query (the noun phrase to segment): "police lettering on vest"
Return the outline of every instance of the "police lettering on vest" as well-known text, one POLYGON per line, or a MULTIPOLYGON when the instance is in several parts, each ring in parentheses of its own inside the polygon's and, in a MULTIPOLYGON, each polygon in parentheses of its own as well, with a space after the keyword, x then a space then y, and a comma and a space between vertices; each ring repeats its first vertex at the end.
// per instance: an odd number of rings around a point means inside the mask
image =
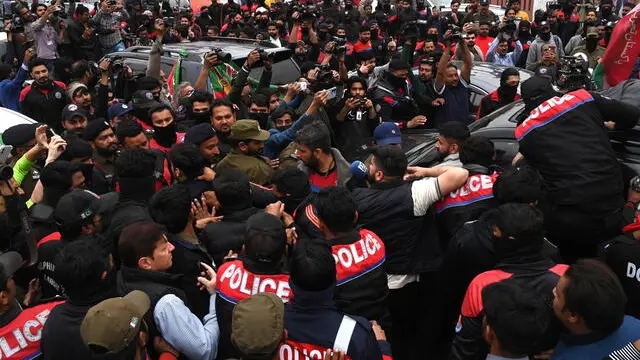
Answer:
POLYGON ((383 264, 385 260, 385 249, 382 241, 375 233, 361 228, 360 233, 360 239, 354 243, 343 245, 336 245, 332 246, 332 250, 333 256, 336 262, 337 280, 337 285, 339 286, 366 274, 374 270, 383 264))
POLYGON ((64 301, 58 301, 39 305, 31 308, 26 309, 18 315, 15 319, 5 326, 0 329, 0 359, 18 360, 19 359, 31 359, 41 354, 40 347, 41 336, 43 327, 52 309, 64 301))
POLYGON ((522 140, 528 133, 540 127, 547 125, 569 111, 583 104, 594 100, 592 96, 585 90, 581 89, 567 94, 561 97, 554 97, 544 102, 530 112, 530 116, 515 129, 515 136, 518 141, 522 140))
POLYGON ((627 271, 626 275, 628 278, 635 279, 640 282, 640 268, 633 263, 629 262, 627 264, 627 271))
POLYGON ((254 274, 245 269, 241 259, 225 263, 220 267, 218 272, 219 276, 216 285, 218 294, 225 300, 234 304, 255 294, 263 292, 274 293, 286 303, 292 296, 289 283, 289 275, 281 274, 268 275, 266 274, 254 274))
MULTIPOLYGON (((287 340, 279 346, 278 353, 278 360, 323 360, 325 351, 332 350, 321 346, 287 340)), ((350 360, 352 357, 345 355, 344 360, 350 360)))
POLYGON ((461 187, 450 193, 441 200, 435 203, 435 207, 436 213, 440 213, 449 208, 464 206, 482 200, 493 198, 493 185, 499 175, 497 174, 488 175, 482 174, 475 174, 469 176, 466 183, 461 187))

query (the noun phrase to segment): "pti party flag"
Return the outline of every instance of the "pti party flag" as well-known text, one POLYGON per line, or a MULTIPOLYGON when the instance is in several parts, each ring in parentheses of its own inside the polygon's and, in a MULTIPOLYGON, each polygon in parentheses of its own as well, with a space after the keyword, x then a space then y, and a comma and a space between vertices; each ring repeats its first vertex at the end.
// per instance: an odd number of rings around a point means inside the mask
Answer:
POLYGON ((605 87, 615 86, 621 82, 628 79, 640 53, 640 3, 616 24, 605 52, 602 60, 605 74, 604 78, 605 87))
POLYGON ((232 63, 220 63, 209 70, 209 88, 216 99, 226 97, 231 91, 233 78, 238 72, 238 68, 236 64, 232 63))
POLYGON ((176 61, 167 79, 167 83, 168 87, 169 95, 173 95, 174 94, 174 90, 177 89, 180 83, 181 79, 181 63, 182 59, 181 57, 176 60, 176 61))

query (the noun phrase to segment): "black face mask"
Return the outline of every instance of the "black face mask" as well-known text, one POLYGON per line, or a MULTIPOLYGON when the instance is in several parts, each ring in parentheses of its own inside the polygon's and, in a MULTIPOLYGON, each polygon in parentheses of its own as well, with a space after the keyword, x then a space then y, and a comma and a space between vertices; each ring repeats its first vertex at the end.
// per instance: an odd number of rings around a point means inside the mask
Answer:
POLYGON ((379 30, 375 29, 374 30, 370 30, 371 35, 371 39, 373 40, 377 40, 379 36, 379 30))
POLYGON ((177 126, 174 120, 168 126, 162 127, 153 126, 154 134, 154 138, 161 146, 166 147, 170 147, 176 143, 177 137, 176 130, 177 126))
POLYGON ((209 123, 211 118, 210 113, 208 112, 192 112, 190 117, 198 124, 205 123, 209 123))
POLYGON ((267 126, 268 119, 269 115, 268 113, 249 112, 248 117, 251 119, 258 121, 259 125, 263 128, 266 128, 267 126))
POLYGON ((589 52, 593 52, 596 48, 598 45, 599 39, 597 38, 590 37, 586 39, 585 43, 586 47, 589 52))
POLYGON ((545 42, 550 40, 551 38, 551 32, 541 32, 539 35, 542 40, 545 41, 545 42))
POLYGON ((503 100, 503 102, 511 102, 514 100, 515 96, 517 93, 518 86, 512 86, 505 84, 500 87, 501 93, 501 100, 503 100))

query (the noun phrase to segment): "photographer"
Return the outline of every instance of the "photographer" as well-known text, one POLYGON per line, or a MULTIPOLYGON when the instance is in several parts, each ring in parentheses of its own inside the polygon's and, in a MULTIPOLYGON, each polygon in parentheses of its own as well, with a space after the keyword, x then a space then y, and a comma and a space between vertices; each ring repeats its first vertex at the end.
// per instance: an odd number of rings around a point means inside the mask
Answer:
MULTIPOLYGON (((564 50, 561 39, 556 35, 552 34, 549 22, 544 21, 539 24, 539 32, 535 39, 530 46, 526 62, 526 69, 534 71, 539 66, 539 62, 543 60, 544 54, 542 50, 544 46, 551 48, 556 58, 564 56, 564 50)), ((545 61, 549 63, 549 54, 545 60, 545 61)))
POLYGON ((58 49, 58 45, 62 43, 64 32, 64 27, 60 15, 61 9, 60 0, 57 0, 55 3, 48 7, 41 17, 37 20, 33 22, 32 28, 35 36, 37 53, 37 57, 45 61, 49 70, 52 71, 56 61, 59 56, 58 49))
POLYGON ((97 32, 99 35, 99 41, 104 54, 108 54, 114 52, 125 51, 125 46, 120 31, 120 21, 128 21, 128 13, 124 11, 122 6, 116 4, 116 0, 100 0, 100 8, 96 13, 93 19, 97 25, 97 32))
POLYGON ((81 4, 76 7, 75 14, 75 19, 70 22, 67 28, 67 34, 73 46, 70 47, 71 51, 70 55, 75 60, 87 59, 91 60, 97 58, 96 53, 98 40, 94 22, 90 20, 90 14, 89 9, 81 4))
POLYGON ((378 117, 373 104, 372 100, 366 97, 367 83, 364 79, 357 77, 350 77, 345 85, 347 89, 344 100, 334 108, 339 111, 336 116, 336 122, 334 125, 336 133, 336 147, 343 153, 348 154, 367 139, 371 137, 375 126, 379 124, 378 117))
POLYGON ((444 103, 436 114, 434 120, 430 125, 437 127, 449 121, 457 121, 466 124, 469 122, 469 116, 468 85, 470 81, 470 77, 472 65, 472 58, 467 48, 466 42, 457 34, 454 35, 449 29, 444 36, 446 47, 444 52, 438 64, 437 72, 434 84, 434 88, 438 95, 444 99, 444 103), (458 41, 458 45, 466 55, 463 59, 463 64, 460 70, 457 66, 450 62, 452 41, 458 41))
MULTIPOLYGON (((466 44, 468 54, 472 56, 473 61, 477 62, 481 62, 485 61, 483 53, 481 49, 476 45, 475 41, 476 37, 476 33, 474 29, 472 24, 465 24, 463 29, 464 31, 463 38, 466 44)), ((456 47, 455 54, 455 59, 459 61, 463 61, 466 55, 461 47, 456 47)))

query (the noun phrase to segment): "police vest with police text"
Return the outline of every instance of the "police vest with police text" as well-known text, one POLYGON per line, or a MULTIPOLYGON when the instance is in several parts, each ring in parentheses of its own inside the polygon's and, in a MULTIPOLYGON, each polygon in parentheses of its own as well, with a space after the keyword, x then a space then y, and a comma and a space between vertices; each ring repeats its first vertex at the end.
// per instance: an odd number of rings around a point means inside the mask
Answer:
POLYGON ((43 327, 52 309, 64 301, 58 301, 38 305, 34 307, 23 310, 15 319, 5 326, 0 329, 0 359, 16 360, 25 359, 33 359, 41 354, 40 345, 43 327))
POLYGON ((385 260, 385 248, 381 239, 374 233, 365 229, 360 229, 360 239, 354 243, 348 244, 332 245, 332 251, 336 264, 337 286, 343 285, 368 273, 381 266, 385 260))
POLYGON ((255 274, 248 271, 241 260, 235 260, 223 264, 218 271, 218 277, 216 286, 218 295, 225 300, 233 304, 259 293, 264 292, 274 293, 286 303, 293 295, 289 283, 289 275, 285 274, 255 274))
POLYGON ((499 174, 495 173, 491 175, 479 174, 470 175, 463 186, 445 195, 443 199, 434 204, 437 215, 448 209, 458 207, 465 206, 486 199, 493 198, 493 185, 499 174))

